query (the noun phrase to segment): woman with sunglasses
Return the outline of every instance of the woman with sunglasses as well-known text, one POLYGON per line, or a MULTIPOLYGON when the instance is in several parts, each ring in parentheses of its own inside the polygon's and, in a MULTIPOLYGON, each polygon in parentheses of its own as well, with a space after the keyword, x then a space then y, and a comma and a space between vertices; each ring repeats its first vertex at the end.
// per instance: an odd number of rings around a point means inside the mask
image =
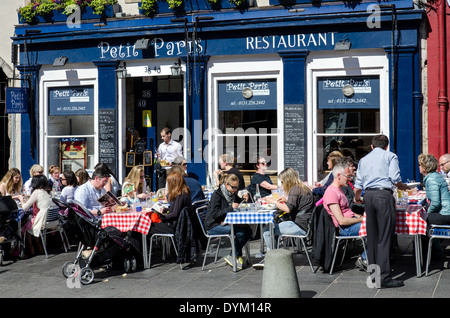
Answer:
MULTIPOLYGON (((237 192, 239 185, 239 180, 237 176, 233 174, 227 174, 223 179, 222 177, 223 182, 219 187, 212 195, 210 200, 205 218, 205 227, 210 235, 223 234, 231 234, 231 226, 222 224, 228 212, 232 212, 234 208, 237 208, 242 200, 237 196, 237 192)), ((245 245, 250 239, 252 235, 252 229, 247 225, 235 225, 234 228, 235 235, 236 265, 239 270, 243 268, 242 250, 245 245)), ((231 254, 223 259, 231 266, 233 266, 233 258, 231 254)))
POLYGON ((258 157, 255 165, 256 171, 251 180, 250 188, 252 196, 254 196, 256 192, 257 185, 259 185, 259 189, 261 198, 271 195, 271 191, 278 189, 277 185, 273 184, 269 176, 265 174, 268 167, 265 157, 258 157))
POLYGON ((145 177, 144 166, 140 165, 133 167, 125 179, 122 188, 122 196, 130 199, 134 199, 136 198, 144 200, 147 198, 145 181, 145 177))
POLYGON ((66 203, 71 202, 74 198, 74 194, 76 190, 78 187, 78 182, 76 176, 74 172, 70 170, 65 170, 62 175, 60 179, 61 183, 63 187, 60 198, 61 201, 68 202, 66 203))

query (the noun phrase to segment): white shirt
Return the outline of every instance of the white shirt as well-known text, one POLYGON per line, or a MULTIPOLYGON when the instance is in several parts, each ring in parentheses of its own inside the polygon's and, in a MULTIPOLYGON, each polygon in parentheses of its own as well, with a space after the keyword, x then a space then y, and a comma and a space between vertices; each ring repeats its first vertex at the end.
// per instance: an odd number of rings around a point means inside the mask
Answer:
POLYGON ((170 163, 172 163, 176 157, 181 156, 183 156, 181 144, 171 139, 171 141, 167 144, 163 141, 159 146, 158 150, 160 155, 160 159, 168 161, 170 163))

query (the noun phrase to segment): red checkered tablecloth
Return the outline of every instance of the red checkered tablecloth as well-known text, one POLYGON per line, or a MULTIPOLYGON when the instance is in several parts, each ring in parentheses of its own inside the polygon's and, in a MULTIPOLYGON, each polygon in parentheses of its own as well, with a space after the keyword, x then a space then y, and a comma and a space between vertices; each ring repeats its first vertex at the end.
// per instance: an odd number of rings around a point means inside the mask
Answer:
POLYGON ((107 213, 103 215, 101 227, 104 228, 108 226, 112 226, 115 227, 122 232, 135 231, 143 234, 147 234, 149 230, 151 225, 151 221, 150 216, 145 213, 141 212, 128 212, 124 213, 107 213))
MULTIPOLYGON (((416 235, 417 234, 422 235, 426 235, 426 229, 427 225, 426 218, 426 212, 422 205, 407 205, 405 210, 397 210, 396 216, 397 216, 395 232, 398 234, 416 235)), ((360 228, 359 235, 362 236, 367 236, 366 227, 366 218, 364 214, 363 220, 360 228)))

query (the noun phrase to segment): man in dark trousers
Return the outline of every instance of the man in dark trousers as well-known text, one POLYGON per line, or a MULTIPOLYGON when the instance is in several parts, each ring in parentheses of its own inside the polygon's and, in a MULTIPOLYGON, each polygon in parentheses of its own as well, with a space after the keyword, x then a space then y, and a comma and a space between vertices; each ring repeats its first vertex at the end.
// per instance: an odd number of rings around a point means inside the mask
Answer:
POLYGON ((378 135, 373 137, 372 142, 372 151, 360 160, 358 165, 356 181, 354 186, 355 196, 354 201, 358 203, 362 202, 361 197, 362 189, 364 189, 364 203, 366 215, 368 258, 369 265, 374 264, 379 265, 380 283, 379 288, 386 288, 399 287, 404 285, 403 281, 391 279, 390 254, 391 242, 394 234, 396 221, 396 210, 395 199, 393 195, 393 184, 402 191, 408 188, 401 180, 400 172, 397 155, 387 150, 389 143, 388 137, 384 135, 378 135))

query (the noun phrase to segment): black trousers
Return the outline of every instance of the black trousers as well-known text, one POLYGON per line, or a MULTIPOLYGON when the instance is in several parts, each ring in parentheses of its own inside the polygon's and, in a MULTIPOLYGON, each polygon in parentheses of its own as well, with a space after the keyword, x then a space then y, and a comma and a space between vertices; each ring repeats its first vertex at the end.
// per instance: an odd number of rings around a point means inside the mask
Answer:
POLYGON ((391 269, 390 264, 390 254, 391 244, 395 231, 396 217, 395 200, 391 192, 387 190, 372 190, 364 192, 364 203, 366 211, 367 246, 367 257, 369 265, 374 264, 379 265, 380 281, 382 283, 390 279, 391 279, 390 273, 391 269))

